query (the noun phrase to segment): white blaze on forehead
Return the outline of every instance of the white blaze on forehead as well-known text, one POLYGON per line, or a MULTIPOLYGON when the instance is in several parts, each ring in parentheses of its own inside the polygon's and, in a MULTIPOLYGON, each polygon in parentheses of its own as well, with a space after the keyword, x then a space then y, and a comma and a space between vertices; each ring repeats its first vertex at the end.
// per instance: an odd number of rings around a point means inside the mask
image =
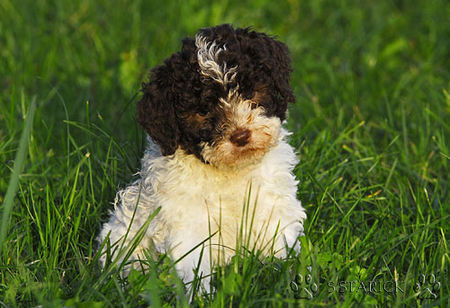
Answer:
POLYGON ((197 49, 197 56, 198 62, 200 69, 201 74, 214 80, 220 83, 225 87, 229 83, 233 81, 236 75, 237 70, 237 66, 235 66, 227 69, 227 65, 224 61, 221 66, 218 62, 219 54, 226 50, 225 44, 222 48, 218 46, 215 41, 210 41, 206 38, 202 36, 197 34, 196 37, 195 42, 197 49))
POLYGON ((238 92, 239 87, 237 85, 236 87, 229 90, 228 93, 227 98, 219 98, 219 102, 222 104, 220 105, 226 107, 230 107, 233 105, 239 104, 239 103, 243 101, 243 100, 238 92))

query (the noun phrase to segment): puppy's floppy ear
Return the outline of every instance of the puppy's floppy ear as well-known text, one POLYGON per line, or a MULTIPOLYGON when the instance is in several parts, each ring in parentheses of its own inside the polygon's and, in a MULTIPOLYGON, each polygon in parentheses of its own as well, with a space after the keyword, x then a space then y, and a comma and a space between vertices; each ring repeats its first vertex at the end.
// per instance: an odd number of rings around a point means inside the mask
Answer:
POLYGON ((272 77, 275 83, 277 89, 283 98, 285 102, 295 102, 295 96, 291 87, 289 83, 290 75, 292 71, 291 64, 291 60, 289 54, 289 50, 285 44, 273 38, 267 36, 266 41, 271 51, 272 56, 275 61, 275 64, 272 68, 272 77))
POLYGON ((265 95, 270 94, 273 100, 276 104, 269 107, 270 113, 276 115, 283 121, 286 116, 287 106, 288 102, 295 102, 295 96, 289 84, 290 75, 292 71, 289 51, 286 45, 274 38, 267 35, 267 34, 254 31, 250 28, 236 30, 242 48, 246 54, 251 55, 251 59, 246 60, 251 64, 255 61, 260 65, 255 69, 248 65, 250 73, 258 77, 259 71, 262 70, 265 72, 263 78, 263 85, 267 87, 265 95))
POLYGON ((143 127, 149 135, 160 147, 163 155, 170 155, 174 153, 178 146, 179 142, 179 129, 177 123, 175 112, 175 102, 176 96, 171 90, 170 79, 170 75, 165 65, 161 65, 152 70, 150 81, 149 83, 144 83, 142 88, 143 96, 138 104, 137 113, 137 120, 143 127))

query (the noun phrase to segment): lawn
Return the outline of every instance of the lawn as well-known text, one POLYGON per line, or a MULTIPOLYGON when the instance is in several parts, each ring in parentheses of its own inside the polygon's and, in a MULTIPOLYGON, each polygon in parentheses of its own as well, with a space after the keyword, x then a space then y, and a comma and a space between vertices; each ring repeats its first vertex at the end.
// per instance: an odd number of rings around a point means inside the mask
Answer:
POLYGON ((71 306, 75 307, 142 306, 186 306, 189 302, 168 258, 150 259, 148 273, 134 272, 124 281, 116 268, 99 269, 95 238, 112 205, 116 190, 134 180, 145 145, 145 135, 135 121, 135 108, 141 83, 147 78, 149 70, 181 47, 182 37, 194 35, 199 28, 225 23, 241 27, 253 26, 257 30, 275 35, 289 46, 294 70, 291 80, 298 101, 289 108, 287 127, 293 132, 290 142, 297 150, 301 163, 294 169, 300 182, 298 196, 308 213, 301 254, 284 260, 258 258, 257 253, 240 253, 228 267, 219 269, 214 279, 214 294, 197 294, 192 303, 196 305, 228 306, 372 306, 450 306, 449 275, 450 165, 450 4, 445 0, 391 1, 265 1, 125 1, 63 0, 59 1, 1 0, 0 9, 0 306, 71 306))

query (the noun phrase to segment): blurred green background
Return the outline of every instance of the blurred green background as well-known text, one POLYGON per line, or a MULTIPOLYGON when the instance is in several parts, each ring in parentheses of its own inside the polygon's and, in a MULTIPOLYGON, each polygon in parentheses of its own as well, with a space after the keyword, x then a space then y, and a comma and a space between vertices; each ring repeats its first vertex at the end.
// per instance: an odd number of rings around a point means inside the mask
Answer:
POLYGON ((358 109, 364 119, 375 117, 381 121, 385 115, 378 108, 387 102, 394 105, 404 101, 409 115, 422 108, 417 100, 435 101, 434 93, 420 93, 418 98, 410 84, 419 79, 424 86, 445 88, 448 76, 449 10, 447 1, 278 1, 138 1, 25 1, 3 0, 0 5, 0 74, 1 97, 3 102, 20 95, 22 90, 28 95, 39 95, 52 114, 62 113, 63 109, 56 99, 47 98, 56 92, 65 100, 70 116, 75 118, 86 100, 90 101, 93 109, 110 118, 114 124, 125 104, 136 92, 152 67, 180 48, 180 40, 186 36, 193 36, 199 28, 230 22, 237 27, 251 26, 256 30, 275 35, 289 46, 292 54, 294 70, 292 84, 298 97, 294 121, 301 123, 313 116, 328 118, 338 116, 341 112, 345 120, 354 116, 354 108, 358 109))

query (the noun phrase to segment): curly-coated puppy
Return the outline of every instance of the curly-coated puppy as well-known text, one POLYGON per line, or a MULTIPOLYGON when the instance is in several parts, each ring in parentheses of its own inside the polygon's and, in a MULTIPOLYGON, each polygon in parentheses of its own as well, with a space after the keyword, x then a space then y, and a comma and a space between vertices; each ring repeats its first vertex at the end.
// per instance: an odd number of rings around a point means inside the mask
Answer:
MULTIPOLYGON (((287 103, 296 101, 288 80, 291 70, 287 46, 265 34, 225 25, 200 30, 194 38, 187 38, 182 41, 182 49, 151 71, 149 83, 143 84, 143 96, 138 105, 137 120, 144 127, 150 138, 142 162, 139 179, 118 193, 114 210, 108 222, 104 224, 98 239, 101 243, 108 238, 111 246, 112 256, 121 260, 125 254, 118 254, 114 247, 130 248, 133 239, 140 229, 144 235, 131 254, 130 260, 144 259, 144 250, 151 248, 158 253, 166 253, 178 261, 175 266, 183 281, 188 283, 194 279, 194 269, 198 267, 198 273, 207 276, 211 273, 211 267, 229 261, 236 251, 236 244, 251 250, 259 250, 265 255, 286 256, 288 249, 300 250, 298 238, 302 233, 306 214, 296 196, 298 183, 292 172, 298 158, 286 140, 288 133, 281 125, 286 116, 287 103), (149 216, 160 207, 159 213, 142 229, 149 216)), ((103 251, 101 262, 105 264, 107 254, 103 251)), ((208 285, 209 277, 203 284, 208 285)))

